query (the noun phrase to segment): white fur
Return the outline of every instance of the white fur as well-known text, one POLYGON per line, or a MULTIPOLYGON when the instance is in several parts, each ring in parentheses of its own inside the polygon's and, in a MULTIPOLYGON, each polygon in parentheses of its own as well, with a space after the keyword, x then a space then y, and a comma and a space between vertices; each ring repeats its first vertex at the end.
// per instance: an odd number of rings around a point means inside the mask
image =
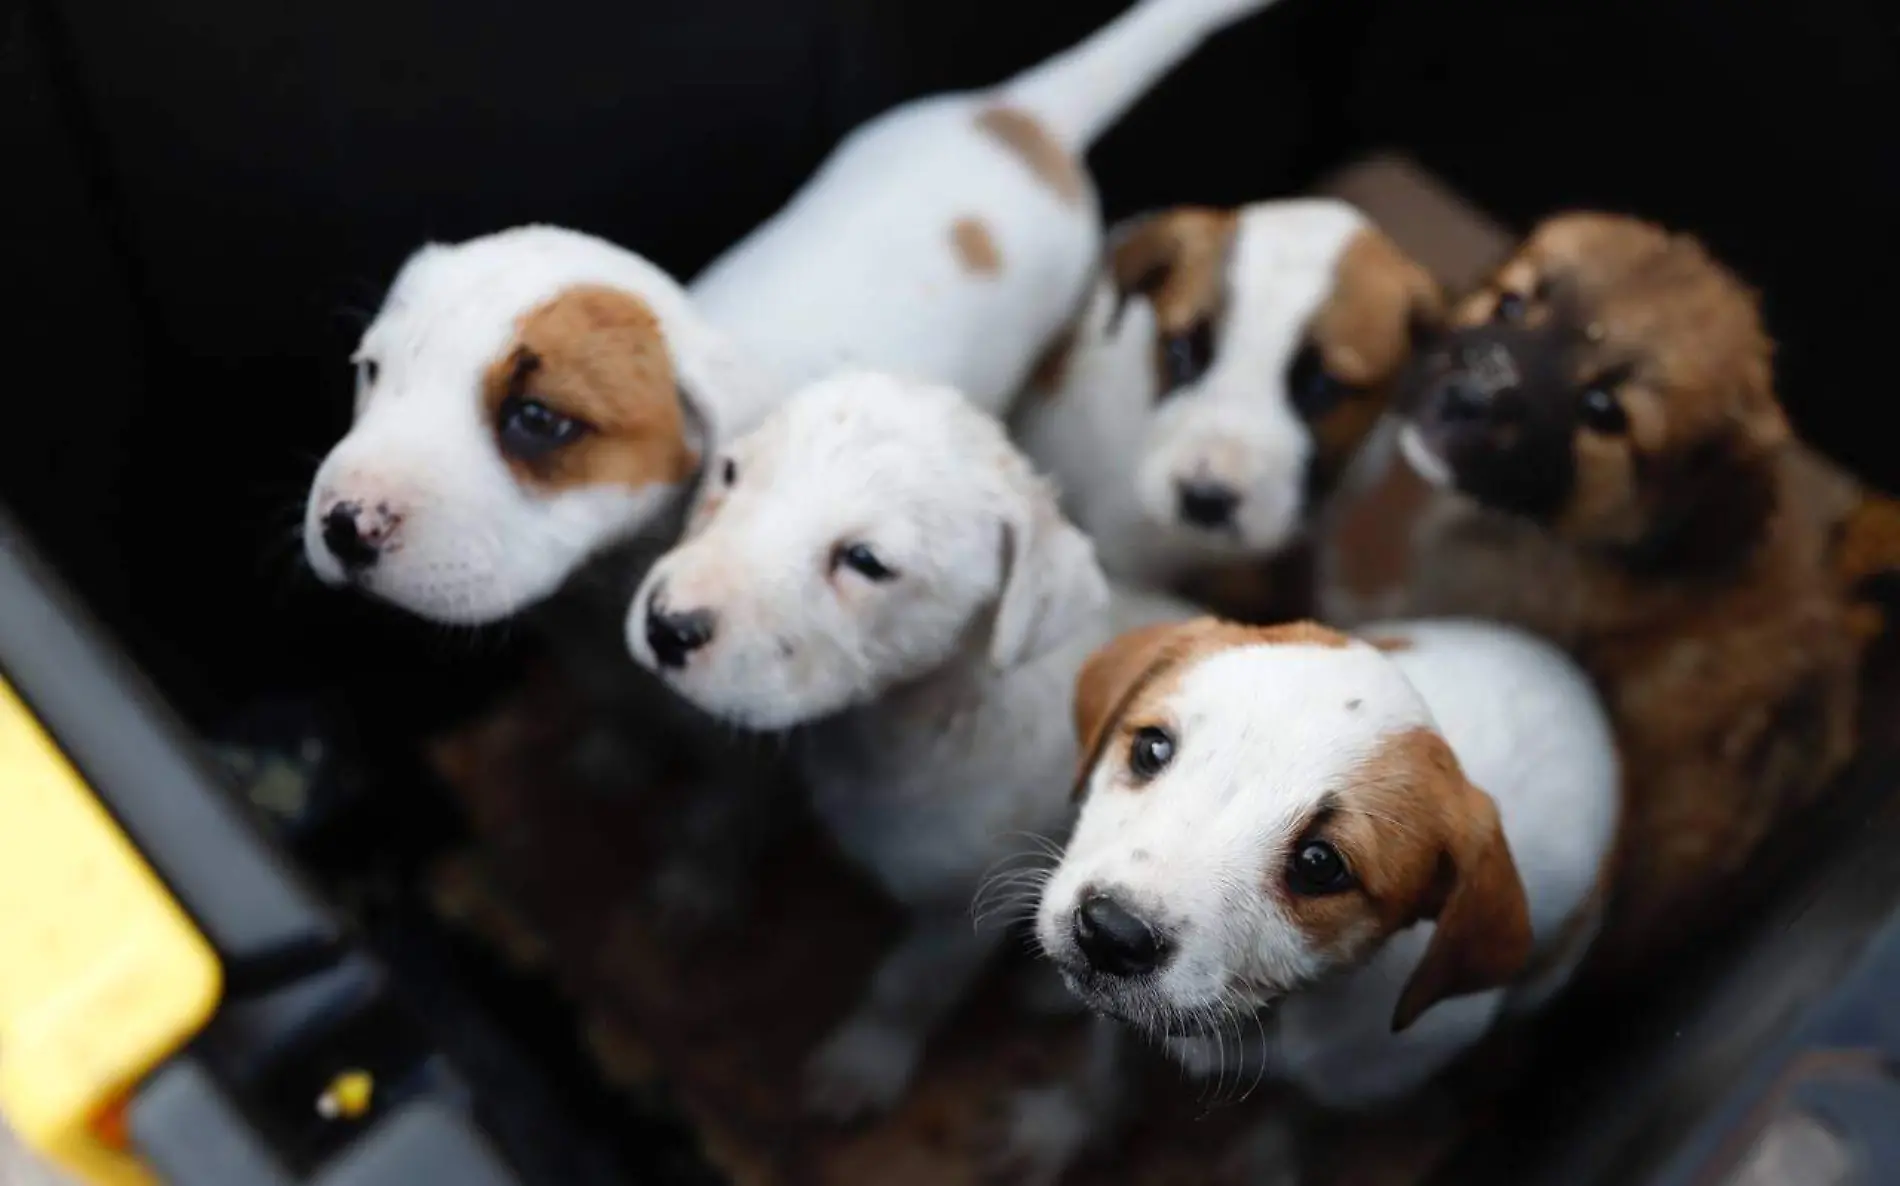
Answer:
POLYGON ((1268 557, 1289 545, 1309 519, 1304 482, 1314 448, 1311 432, 1288 399, 1285 376, 1315 313, 1332 291, 1339 257, 1368 220, 1351 205, 1328 199, 1303 199, 1252 204, 1241 211, 1227 275, 1229 303, 1216 335, 1213 362, 1198 382, 1164 394, 1153 364, 1156 336, 1155 312, 1146 297, 1133 296, 1115 323, 1116 294, 1107 278, 1098 280, 1059 389, 1023 401, 1016 427, 1023 449, 1058 481, 1066 510, 1095 540, 1105 568, 1116 579, 1167 585, 1197 567, 1238 557, 1268 557), (1213 478, 1242 494, 1234 529, 1210 532, 1180 519, 1177 488, 1182 481, 1213 478))
POLYGON ((1582 952, 1554 948, 1567 922, 1586 906, 1618 824, 1620 775, 1608 721, 1586 677, 1557 650, 1518 631, 1472 621, 1389 623, 1366 633, 1410 639, 1411 648, 1387 654, 1368 646, 1253 645, 1216 652, 1186 669, 1164 706, 1178 738, 1174 761, 1143 787, 1128 783, 1123 752, 1107 753, 1090 776, 1090 792, 1062 863, 1046 888, 1038 916, 1038 939, 1087 1000, 1156 1031, 1192 1019, 1222 1036, 1168 1038, 1168 1048, 1192 1074, 1251 1080, 1260 1075, 1290 1082, 1323 1105, 1354 1109, 1390 1101, 1419 1087, 1479 1039, 1506 1013, 1538 1006, 1568 978, 1582 952), (1435 727, 1447 739, 1471 782, 1492 795, 1525 890, 1536 949, 1563 952, 1556 968, 1541 980, 1442 1001, 1402 1032, 1390 1032, 1395 1006, 1434 931, 1429 921, 1401 932, 1348 968, 1314 947, 1261 887, 1280 876, 1302 820, 1388 737, 1416 726, 1435 727), (1074 913, 1086 888, 1110 889, 1168 928, 1177 949, 1159 977, 1128 982, 1091 981, 1071 933, 1074 913))
POLYGON ((989 954, 994 933, 969 938, 971 898, 986 870, 1037 851, 1035 837, 1059 839, 1069 823, 1068 791, 1076 757, 1068 710, 1073 679, 1090 650, 1121 629, 1189 612, 1164 600, 1110 595, 1085 538, 1059 516, 1052 497, 993 421, 952 390, 857 372, 810 386, 718 459, 685 541, 655 565, 634 603, 627 630, 634 656, 707 712, 759 729, 812 725, 795 752, 818 812, 844 851, 914 914, 913 932, 882 968, 866 1002, 813 1063, 814 1102, 836 1113, 889 1104, 908 1077, 925 1037, 989 954), (670 610, 705 609, 716 614, 711 640, 676 670, 660 666, 645 633, 655 596, 670 610), (880 584, 831 563, 839 546, 864 542, 898 576, 880 584), (736 463, 736 483, 721 482, 727 456, 736 463))
POLYGON ((1066 203, 975 119, 987 105, 1006 103, 1030 114, 1079 160, 1093 140, 1206 36, 1272 0, 1143 0, 1084 43, 990 91, 922 99, 896 108, 854 131, 784 209, 712 264, 693 285, 690 305, 674 280, 638 257, 584 234, 528 226, 450 246, 427 245, 408 260, 355 356, 379 365, 379 382, 359 391, 356 423, 317 473, 306 514, 305 545, 311 566, 327 584, 343 584, 346 575, 322 541, 321 518, 339 501, 386 509, 401 525, 382 558, 357 579, 362 590, 434 621, 474 624, 504 618, 548 595, 597 550, 617 539, 654 531, 677 500, 678 487, 584 489, 552 496, 520 488, 504 465, 482 420, 479 376, 508 349, 517 318, 572 284, 606 284, 645 297, 659 315, 686 394, 700 403, 714 441, 746 431, 791 387, 847 366, 863 365, 957 385, 1000 412, 1084 290, 1100 243, 1099 213, 1092 192, 1066 203), (966 217, 981 221, 1001 254, 996 274, 973 273, 958 262, 951 230, 966 217))

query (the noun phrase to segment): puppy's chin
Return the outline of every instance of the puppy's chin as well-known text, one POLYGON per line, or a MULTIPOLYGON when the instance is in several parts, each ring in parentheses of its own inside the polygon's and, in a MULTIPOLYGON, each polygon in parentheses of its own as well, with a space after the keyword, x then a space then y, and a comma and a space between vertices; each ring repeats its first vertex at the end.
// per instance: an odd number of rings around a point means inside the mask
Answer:
POLYGON ((1146 501, 1142 508, 1147 530, 1157 539, 1163 541, 1168 552, 1209 562, 1221 563, 1268 559, 1283 553, 1300 540, 1305 528, 1297 512, 1257 514, 1249 506, 1236 522, 1221 527, 1203 528, 1182 521, 1174 508, 1146 501))
POLYGON ((474 628, 495 626, 534 608, 554 592, 554 588, 507 580, 503 574, 456 565, 407 564, 408 556, 391 555, 357 575, 338 572, 334 581, 322 570, 312 565, 326 585, 359 593, 412 616, 440 626, 474 628))
POLYGON ((777 733, 809 725, 849 709, 862 699, 846 695, 827 695, 804 691, 796 695, 759 695, 758 681, 736 678, 726 673, 696 670, 691 660, 684 671, 661 668, 645 645, 636 645, 633 652, 640 665, 653 672, 674 692, 704 714, 734 728, 748 732, 777 733))
POLYGON ((1175 1002, 1150 979, 1132 982, 1117 981, 1089 972, 1076 975, 1065 969, 1062 975, 1071 992, 1092 1012, 1113 1020, 1157 1042, 1208 1037, 1231 1027, 1235 1016, 1248 1010, 1230 1005, 1219 1007, 1213 1005, 1185 1006, 1175 1002))

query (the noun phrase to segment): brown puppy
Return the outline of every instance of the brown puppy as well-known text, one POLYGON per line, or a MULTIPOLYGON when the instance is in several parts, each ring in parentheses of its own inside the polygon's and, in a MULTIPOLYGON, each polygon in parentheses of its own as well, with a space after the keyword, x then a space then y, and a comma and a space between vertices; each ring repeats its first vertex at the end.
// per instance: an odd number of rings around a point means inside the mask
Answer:
POLYGON ((1893 537, 1887 517, 1795 444, 1772 387, 1771 351, 1752 293, 1692 239, 1624 217, 1574 213, 1545 222, 1487 284, 1460 303, 1442 340, 1422 354, 1402 395, 1397 447, 1407 462, 1337 522, 1322 579, 1331 615, 1468 613, 1510 619, 1571 647, 1598 680, 1615 720, 1629 778, 1616 886, 1600 957, 1612 971, 1683 934, 1778 823, 1837 773, 1853 752, 1858 658, 1870 626, 1846 586, 1882 566, 1893 537))

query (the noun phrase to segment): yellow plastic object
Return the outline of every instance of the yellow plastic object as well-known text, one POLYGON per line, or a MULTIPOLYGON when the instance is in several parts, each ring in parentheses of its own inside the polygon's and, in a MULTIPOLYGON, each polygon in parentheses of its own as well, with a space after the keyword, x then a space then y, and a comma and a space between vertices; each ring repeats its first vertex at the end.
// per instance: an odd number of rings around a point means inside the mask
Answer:
POLYGON ((79 1179, 95 1186, 153 1186, 155 1179, 112 1139, 123 1094, 203 1028, 220 1000, 223 976, 214 952, 9 685, 0 679, 0 1112, 27 1145, 79 1179))
POLYGON ((373 1076, 366 1071, 354 1070, 337 1075, 318 1099, 317 1108, 319 1115, 328 1120, 356 1120, 368 1113, 374 1097, 375 1083, 373 1076))

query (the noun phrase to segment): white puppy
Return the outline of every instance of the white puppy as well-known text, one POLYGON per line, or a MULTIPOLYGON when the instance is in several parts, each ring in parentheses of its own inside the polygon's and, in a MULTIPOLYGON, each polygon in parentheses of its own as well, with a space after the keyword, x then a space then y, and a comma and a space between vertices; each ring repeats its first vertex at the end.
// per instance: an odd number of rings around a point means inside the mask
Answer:
POLYGON ((815 384, 716 457, 682 544, 655 564, 628 616, 629 644, 638 660, 707 712, 756 730, 812 725, 794 752, 821 817, 845 852, 913 915, 909 934, 882 964, 860 1006, 819 1052, 810 1069, 811 1104, 838 1116, 889 1106, 905 1088, 929 1032, 961 996, 997 942, 970 926, 971 898, 985 872, 1065 833, 1071 811, 1067 786, 1077 754, 1062 707, 1085 655, 1121 628, 1187 613, 1171 602, 1111 595, 1085 537, 1061 517, 1052 495, 996 423, 953 390, 870 373, 852 373, 815 384))
POLYGON ((1100 245, 1100 213, 1082 158, 1092 141, 1209 34, 1271 0, 1142 0, 1086 42, 993 89, 908 102, 855 131, 782 211, 716 261, 686 295, 650 263, 593 238, 546 227, 518 228, 451 246, 426 246, 407 262, 359 347, 356 423, 317 472, 306 511, 305 544, 311 566, 328 584, 350 584, 431 620, 469 624, 507 617, 553 592, 592 554, 618 539, 658 532, 696 468, 702 442, 744 431, 795 385, 855 364, 954 384, 999 413, 1083 294, 1100 245))
POLYGON ((1069 341, 1017 412, 1017 434, 1030 456, 1059 482, 1066 511, 1096 540, 1106 570, 1116 578, 1169 587, 1222 567, 1270 558, 1296 541, 1385 406, 1389 388, 1409 355, 1414 325, 1436 319, 1441 309, 1435 283, 1354 207, 1328 198, 1264 202, 1233 210, 1182 208, 1146 216, 1116 229, 1095 291, 1069 341))
MULTIPOLYGON (((1506 628, 1472 622, 1387 624, 1356 640, 1309 623, 1255 629, 1205 619, 1131 632, 1092 657, 1077 684, 1076 727, 1085 744, 1082 817, 1038 908, 1037 938, 1075 992, 1094 1008, 1164 1043, 1192 1073, 1275 1077, 1325 1107, 1352 1110, 1391 1101, 1420 1088, 1507 1016, 1537 1007, 1565 983, 1593 938, 1620 807, 1620 771, 1608 722, 1586 677, 1555 648, 1506 628)), ((1023 1133, 1048 1175, 1081 1149, 1114 1114, 1117 1093, 1100 1079, 1072 1090, 1067 1110, 1036 1100, 1045 1129, 1023 1133)))

